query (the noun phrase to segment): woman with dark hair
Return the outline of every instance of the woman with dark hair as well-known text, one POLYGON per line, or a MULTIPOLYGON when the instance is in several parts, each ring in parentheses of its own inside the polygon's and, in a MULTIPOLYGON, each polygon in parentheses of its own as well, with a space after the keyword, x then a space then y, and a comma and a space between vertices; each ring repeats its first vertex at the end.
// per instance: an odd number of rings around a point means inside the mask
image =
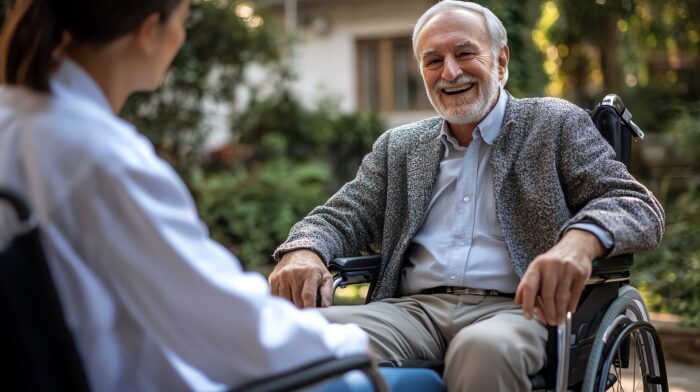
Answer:
POLYGON ((16 190, 28 200, 42 228, 42 241, 63 307, 92 387, 97 390, 179 390, 202 387, 205 380, 232 386, 300 366, 310 361, 367 351, 367 336, 355 326, 329 324, 316 312, 299 310, 285 300, 270 296, 266 280, 257 274, 243 272, 235 256, 210 239, 206 228, 199 219, 189 193, 172 168, 156 156, 150 143, 117 114, 131 92, 156 89, 184 40, 190 0, 17 0, 8 14, 0 38, 0 186, 16 190))

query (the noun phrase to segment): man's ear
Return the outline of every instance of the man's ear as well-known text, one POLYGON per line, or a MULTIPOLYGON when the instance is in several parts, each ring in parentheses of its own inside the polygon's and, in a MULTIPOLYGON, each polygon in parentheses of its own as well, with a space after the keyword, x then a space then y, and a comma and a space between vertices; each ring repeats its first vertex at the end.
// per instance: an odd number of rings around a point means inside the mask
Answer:
POLYGON ((507 73, 510 55, 508 46, 503 46, 499 53, 498 60, 499 80, 503 80, 507 73))
POLYGON ((157 51, 159 44, 159 26, 161 22, 161 14, 155 12, 146 17, 134 33, 136 43, 145 55, 151 55, 157 51))

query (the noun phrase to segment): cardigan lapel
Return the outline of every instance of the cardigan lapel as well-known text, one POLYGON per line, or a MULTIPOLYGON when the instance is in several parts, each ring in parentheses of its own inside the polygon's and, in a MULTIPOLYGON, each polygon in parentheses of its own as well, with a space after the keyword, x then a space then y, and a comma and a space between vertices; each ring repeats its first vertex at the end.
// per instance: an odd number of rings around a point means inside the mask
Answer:
POLYGON ((516 99, 509 95, 502 128, 499 134, 493 144, 491 160, 494 189, 498 210, 502 210, 497 202, 501 199, 499 196, 504 187, 504 183, 513 165, 526 136, 526 131, 523 125, 527 121, 523 121, 521 112, 522 110, 520 100, 516 99))
POLYGON ((413 236, 418 229, 423 220, 423 216, 431 197, 434 184, 438 174, 441 158, 444 151, 444 147, 439 138, 442 121, 440 121, 420 138, 420 142, 415 149, 409 152, 407 158, 407 180, 409 224, 408 235, 413 236))
MULTIPOLYGON (((491 160, 494 191, 496 212, 501 225, 511 259, 515 260, 513 249, 513 238, 511 231, 512 224, 511 219, 514 212, 514 206, 508 192, 513 192, 515 188, 513 182, 512 170, 526 136, 526 130, 523 124, 527 123, 523 118, 523 108, 519 100, 509 96, 504 119, 504 124, 499 135, 494 142, 492 150, 491 160)), ((521 271, 517 273, 522 276, 521 271)))

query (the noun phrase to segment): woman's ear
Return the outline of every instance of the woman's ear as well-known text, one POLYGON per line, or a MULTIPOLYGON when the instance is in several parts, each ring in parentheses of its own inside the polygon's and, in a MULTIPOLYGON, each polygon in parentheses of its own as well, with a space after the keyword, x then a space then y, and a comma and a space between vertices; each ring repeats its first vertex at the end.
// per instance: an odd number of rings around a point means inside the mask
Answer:
POLYGON ((147 55, 151 55, 157 51, 159 46, 159 36, 161 20, 161 15, 155 11, 145 19, 134 33, 136 42, 139 48, 147 55))

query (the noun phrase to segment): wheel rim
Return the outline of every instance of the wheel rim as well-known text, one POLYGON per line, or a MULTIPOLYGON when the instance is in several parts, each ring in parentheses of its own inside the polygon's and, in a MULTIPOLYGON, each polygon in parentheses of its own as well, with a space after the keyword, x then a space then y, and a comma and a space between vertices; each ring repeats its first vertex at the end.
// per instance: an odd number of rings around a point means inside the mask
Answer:
POLYGON ((601 327, 596 334, 596 339, 592 348, 582 390, 586 392, 611 390, 616 391, 653 391, 660 390, 657 385, 648 382, 647 375, 659 375, 659 367, 654 341, 649 332, 634 331, 630 333, 629 345, 621 347, 612 347, 613 342, 625 327, 635 322, 648 322, 649 318, 640 295, 638 291, 629 285, 620 289, 619 296, 609 307, 601 323, 601 327), (628 368, 620 367, 625 350, 630 352, 628 368), (615 381, 610 383, 607 378, 610 374, 614 375, 615 381), (607 369, 603 363, 610 359, 611 364, 607 369))
POLYGON ((614 356, 614 362, 608 370, 608 374, 614 375, 614 382, 606 384, 606 390, 613 392, 621 392, 654 391, 654 386, 648 383, 646 379, 647 371, 649 362, 647 346, 643 336, 644 332, 636 331, 630 334, 628 364, 626 368, 621 367, 623 356, 623 346, 614 351, 616 352, 608 354, 614 356))
MULTIPOLYGON (((652 349, 651 343, 659 347, 660 343, 654 327, 650 323, 643 321, 630 321, 624 323, 622 328, 615 337, 614 341, 605 342, 609 350, 602 364, 602 369, 612 369, 616 381, 607 387, 615 391, 634 391, 639 390, 648 391, 667 390, 665 369, 662 362, 654 362, 652 356, 656 351, 652 349), (626 352, 630 352, 631 363, 623 363, 620 359, 626 352), (656 364, 650 373, 644 363, 656 364), (635 348, 629 351, 629 347, 635 348)), ((605 379, 599 382, 598 390, 602 391, 607 389, 605 379)))

